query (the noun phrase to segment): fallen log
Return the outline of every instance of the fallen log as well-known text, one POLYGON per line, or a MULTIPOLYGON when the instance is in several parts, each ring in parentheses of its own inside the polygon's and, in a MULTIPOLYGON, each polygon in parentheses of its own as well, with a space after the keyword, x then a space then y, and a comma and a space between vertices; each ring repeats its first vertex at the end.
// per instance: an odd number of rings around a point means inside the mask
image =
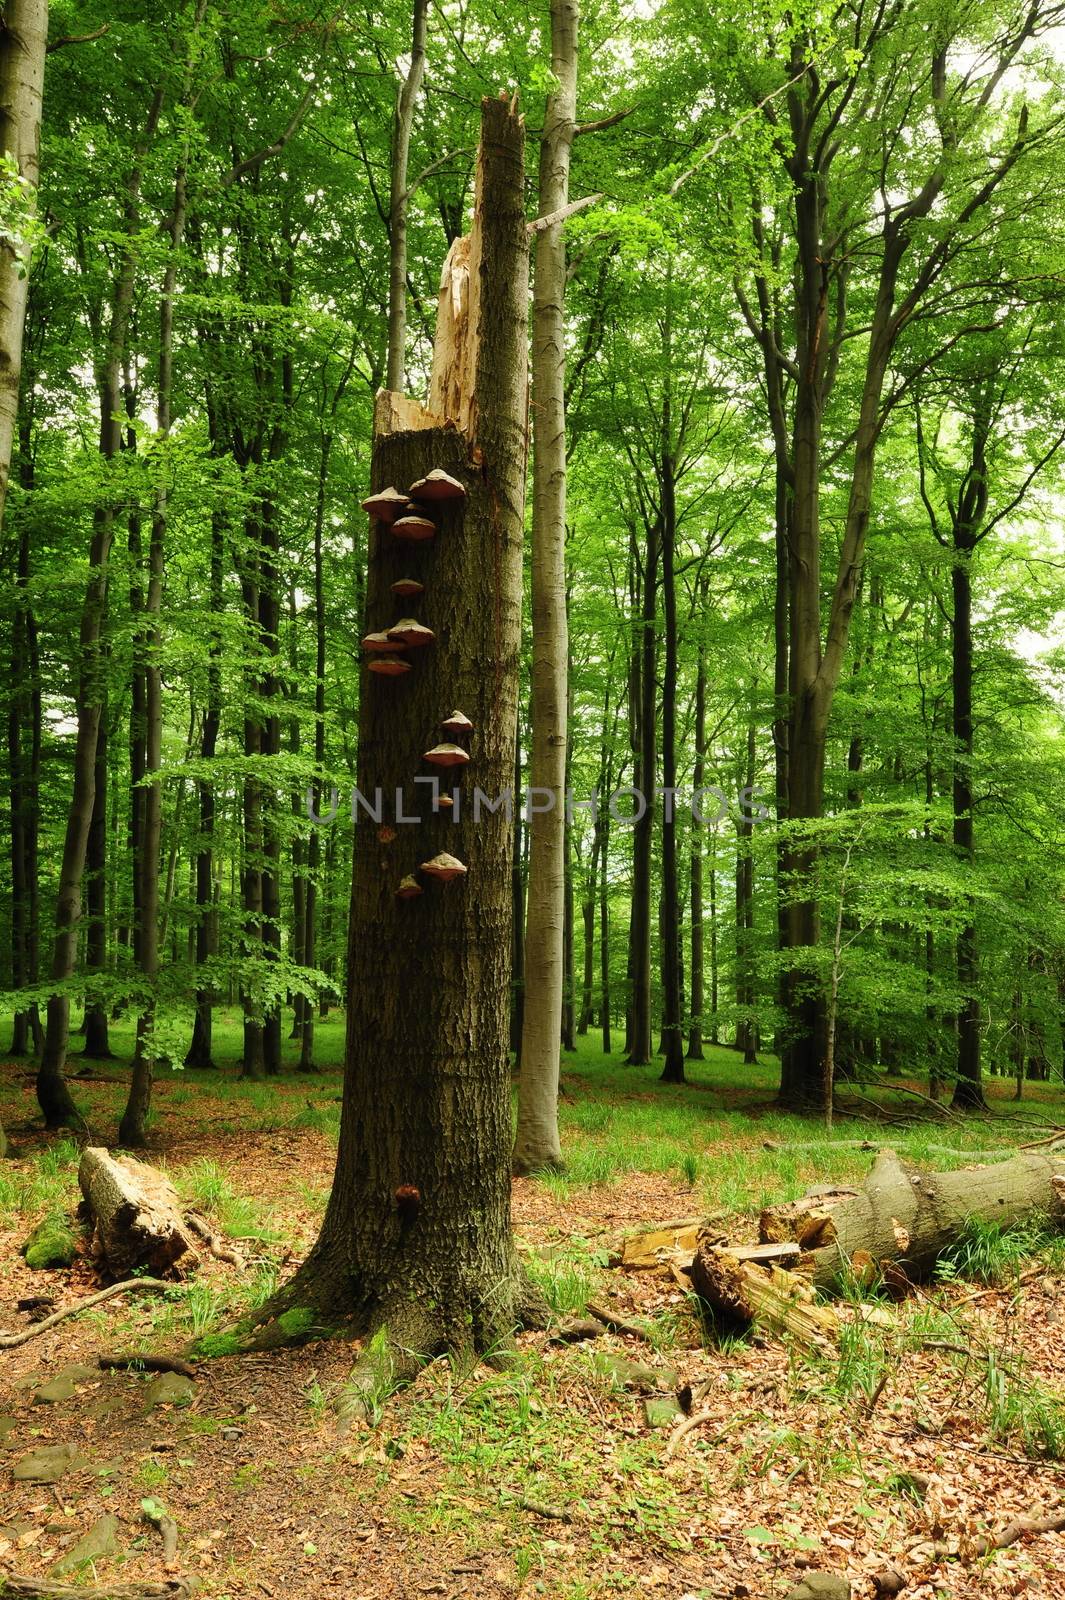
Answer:
POLYGON ((974 1219, 1009 1227, 1033 1212, 1044 1211, 1065 1219, 1065 1152, 1039 1148, 1021 1151, 999 1165, 965 1168, 950 1172, 921 1172, 904 1163, 892 1149, 880 1150, 861 1191, 818 1189, 796 1202, 764 1210, 760 1220, 760 1236, 765 1243, 793 1239, 803 1250, 802 1268, 817 1287, 830 1287, 855 1257, 879 1267, 888 1262, 911 1278, 926 1276, 941 1254, 962 1235, 968 1222, 974 1219))
POLYGON ((791 1334, 806 1349, 828 1354, 835 1352, 839 1324, 833 1308, 816 1303, 814 1293, 803 1274, 786 1271, 775 1265, 740 1259, 736 1253, 704 1241, 697 1248, 691 1267, 691 1279, 696 1292, 712 1309, 746 1325, 757 1322, 777 1332, 791 1334))
POLYGON ((191 1233, 184 1220, 180 1200, 170 1181, 159 1170, 128 1157, 113 1157, 105 1148, 89 1147, 83 1152, 79 1166, 79 1184, 94 1228, 93 1251, 113 1274, 124 1276, 137 1269, 146 1268, 157 1274, 183 1274, 200 1264, 191 1233))

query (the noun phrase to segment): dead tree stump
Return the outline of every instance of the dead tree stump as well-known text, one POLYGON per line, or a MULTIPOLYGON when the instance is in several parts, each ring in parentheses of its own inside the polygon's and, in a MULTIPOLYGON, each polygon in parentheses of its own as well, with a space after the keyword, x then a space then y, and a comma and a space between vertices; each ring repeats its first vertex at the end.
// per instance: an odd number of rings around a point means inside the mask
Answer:
POLYGON ((104 1148, 89 1147, 82 1154, 78 1175, 86 1209, 94 1227, 93 1252, 117 1278, 145 1268, 157 1275, 182 1275, 200 1264, 191 1233, 184 1221, 180 1200, 170 1181, 157 1169, 128 1157, 114 1157, 104 1148))

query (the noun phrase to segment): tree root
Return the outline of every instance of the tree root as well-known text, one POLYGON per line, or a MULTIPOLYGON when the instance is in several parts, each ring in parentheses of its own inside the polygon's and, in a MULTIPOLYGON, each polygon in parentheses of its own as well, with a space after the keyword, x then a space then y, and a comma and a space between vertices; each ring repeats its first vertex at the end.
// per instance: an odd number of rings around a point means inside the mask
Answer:
POLYGON ((40 1596, 48 1600, 185 1600, 194 1590, 194 1581, 189 1578, 174 1578, 158 1584, 119 1584, 111 1583, 101 1586, 68 1585, 53 1581, 22 1576, 0 1568, 0 1596, 40 1596))
POLYGON ((97 1358, 99 1367, 103 1370, 121 1370, 138 1369, 147 1371, 176 1373, 193 1379, 197 1378, 197 1369, 188 1362, 179 1357, 139 1352, 100 1354, 97 1358))
POLYGON ((425 1365, 445 1348, 446 1342, 441 1324, 412 1302, 405 1302, 383 1312, 350 1375, 340 1390, 335 1407, 340 1433, 346 1434, 357 1424, 372 1426, 379 1420, 382 1403, 393 1393, 413 1380, 425 1365))
MULTIPOLYGON (((132 1291, 154 1290, 164 1290, 172 1288, 173 1284, 164 1280, 148 1277, 141 1277, 123 1280, 58 1311, 19 1333, 9 1334, 0 1333, 0 1349, 8 1349, 20 1346, 69 1317, 76 1315, 119 1294, 132 1291)), ((80 1589, 78 1593, 90 1593, 80 1589)))
POLYGON ((162 1556, 165 1567, 169 1570, 176 1561, 178 1541, 178 1527, 176 1522, 150 1499, 141 1503, 143 1516, 158 1532, 162 1541, 162 1556))

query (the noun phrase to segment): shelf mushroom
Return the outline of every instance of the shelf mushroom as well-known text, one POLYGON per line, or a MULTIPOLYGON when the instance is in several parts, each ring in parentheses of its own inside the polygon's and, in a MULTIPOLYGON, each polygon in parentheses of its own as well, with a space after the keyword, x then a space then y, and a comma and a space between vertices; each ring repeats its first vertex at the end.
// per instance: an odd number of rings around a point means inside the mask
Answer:
POLYGON ((403 618, 387 631, 386 637, 395 646, 410 648, 426 646, 434 642, 435 638, 434 632, 413 618, 403 618))
POLYGON ((373 673, 385 676, 398 676, 411 671, 411 663, 396 655, 386 655, 372 654, 367 664, 368 670, 373 673))
POLYGON ((396 897, 402 899, 410 899, 421 895, 424 891, 413 875, 409 874, 402 878, 396 892, 396 897))
POLYGON ((451 810, 454 805, 454 801, 451 795, 448 794, 438 793, 434 801, 434 809, 438 811, 445 810, 451 810))
POLYGON ((396 654, 400 652, 404 646, 396 640, 392 639, 386 631, 368 633, 362 638, 361 645, 363 650, 369 653, 396 654))
POLYGON ((423 478, 411 485, 409 492, 411 497, 426 502, 438 502, 465 498, 466 490, 462 483, 441 469, 437 468, 432 470, 423 478))
POLYGON ((456 734, 467 734, 472 732, 473 725, 470 719, 460 710, 455 710, 439 725, 446 731, 456 734))
POLYGON ((399 539, 411 542, 422 542, 433 538, 436 532, 436 526, 430 519, 419 514, 402 515, 391 524, 391 532, 399 539))
POLYGON ((465 765, 469 763, 470 757, 468 753, 458 745, 451 743, 440 743, 424 753, 424 759, 431 764, 446 767, 465 765))
POLYGON ((428 861, 421 864, 420 871, 424 874, 443 882, 447 882, 467 874, 467 867, 452 855, 442 852, 428 861))
POLYGON ((362 502, 362 508, 370 515, 384 522, 392 523, 408 503, 408 497, 404 495, 393 486, 389 487, 370 496, 362 502))
POLYGON ((424 584, 412 578, 402 578, 390 584, 391 590, 397 597, 407 598, 416 596, 424 592, 424 584))

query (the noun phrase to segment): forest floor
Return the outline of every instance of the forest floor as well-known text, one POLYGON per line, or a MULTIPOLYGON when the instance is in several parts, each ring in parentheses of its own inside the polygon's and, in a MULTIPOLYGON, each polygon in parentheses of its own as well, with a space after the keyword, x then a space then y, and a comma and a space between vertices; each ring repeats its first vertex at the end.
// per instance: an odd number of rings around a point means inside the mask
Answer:
MULTIPOLYGON (((733 1238, 754 1238, 759 1205, 801 1193, 810 1182, 860 1179, 871 1158, 853 1142, 888 1143, 928 1167, 961 1166, 1065 1122, 1060 1086, 1028 1085, 1020 1108, 1007 1101, 1013 1084, 990 1081, 991 1117, 893 1123, 844 1119, 833 1134, 772 1109, 772 1064, 743 1069, 730 1051, 710 1049, 687 1086, 659 1086, 656 1068, 626 1069, 586 1045, 564 1063, 561 1116, 567 1173, 514 1183, 514 1220, 521 1247, 560 1319, 580 1312, 589 1297, 648 1327, 648 1339, 608 1334, 577 1345, 522 1334, 515 1362, 466 1373, 441 1360, 388 1402, 376 1429, 339 1439, 330 1403, 352 1366, 351 1346, 319 1341, 277 1354, 205 1360, 182 1403, 156 1403, 150 1375, 99 1370, 101 1351, 176 1351, 268 1294, 313 1242, 331 1182, 339 1115, 341 1022, 334 1016, 318 1030, 323 1073, 260 1084, 237 1082, 232 1070, 161 1075, 149 1154, 247 1256, 245 1273, 216 1260, 163 1296, 120 1297, 0 1355, 0 1573, 43 1579, 61 1565, 74 1588, 191 1578, 209 1600, 544 1596, 548 1599, 781 1597, 811 1568, 850 1578, 856 1598, 876 1594, 872 1575, 892 1561, 906 1578, 905 1600, 1065 1593, 1065 1532, 1032 1535, 989 1557, 975 1557, 975 1540, 1025 1514, 1065 1514, 1065 1415, 1061 1392, 1065 1241, 1040 1234, 973 1234, 933 1285, 842 1338, 839 1359, 811 1358, 773 1339, 710 1335, 668 1267, 626 1271, 608 1265, 620 1236, 678 1218, 713 1215, 733 1238), (14 1479, 12 1469, 34 1449, 71 1445, 54 1483, 14 1479), (679 1385, 705 1386, 702 1424, 677 1442, 672 1397, 679 1385), (168 1571, 143 1501, 178 1522, 178 1555, 168 1571), (66 1374, 57 1399, 48 1404, 40 1388, 66 1374), (94 1529, 104 1552, 78 1545, 94 1529)), ((0 1066, 0 1111, 17 1153, 0 1167, 0 1327, 26 1327, 17 1299, 45 1294, 64 1306, 98 1285, 87 1258, 62 1271, 29 1271, 18 1250, 34 1222, 75 1202, 77 1146, 40 1132, 25 1063, 0 1066)), ((74 1087, 96 1140, 112 1140, 125 1090, 126 1036, 115 1030, 121 1061, 98 1063, 74 1087)), ((894 1117, 912 1117, 921 1103, 896 1092, 880 1097, 894 1117)), ((236 1028, 222 1031, 222 1055, 236 1048, 236 1028)))

